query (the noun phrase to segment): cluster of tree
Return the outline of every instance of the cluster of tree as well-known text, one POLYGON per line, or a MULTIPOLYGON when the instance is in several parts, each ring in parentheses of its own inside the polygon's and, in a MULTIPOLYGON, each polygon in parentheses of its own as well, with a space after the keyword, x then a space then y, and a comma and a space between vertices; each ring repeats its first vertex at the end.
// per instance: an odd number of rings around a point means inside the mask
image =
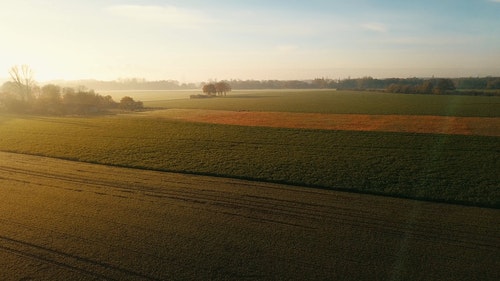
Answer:
POLYGON ((422 85, 428 82, 432 83, 434 85, 441 83, 442 85, 449 84, 448 90, 454 89, 461 90, 491 90, 500 89, 500 77, 468 78, 456 78, 450 79, 446 78, 395 78, 377 79, 370 77, 364 77, 353 79, 350 78, 342 80, 330 80, 322 78, 313 80, 312 84, 319 88, 333 88, 340 89, 363 90, 376 90, 387 89, 392 85, 406 86, 402 88, 415 88, 416 92, 422 92, 417 88, 421 88, 422 85))
POLYGON ((392 83, 396 83, 401 79, 375 79, 371 77, 365 77, 363 78, 352 79, 350 78, 341 80, 337 79, 338 80, 323 78, 318 78, 311 80, 265 80, 261 81, 255 80, 229 80, 234 89, 384 89, 392 83))
POLYGON ((500 77, 468 78, 456 78, 452 79, 438 78, 395 78, 377 79, 370 76, 359 78, 336 79, 318 78, 306 81, 292 80, 280 81, 282 80, 266 80, 262 81, 254 80, 230 80, 233 89, 328 89, 351 90, 384 90, 403 93, 438 93, 449 92, 454 89, 466 94, 490 94, 490 92, 484 92, 484 90, 493 90, 500 89, 500 77), (474 91, 463 91, 461 90, 476 90, 474 91))
POLYGON ((413 94, 413 93, 424 94, 443 94, 466 95, 495 96, 500 95, 500 78, 462 78, 450 79, 444 78, 420 79, 412 78, 414 79, 402 80, 397 83, 390 84, 386 89, 387 92, 413 94))
POLYGON ((140 78, 132 78, 128 79, 119 79, 115 81, 86 80, 70 81, 57 81, 56 83, 65 87, 75 87, 83 84, 86 88, 97 89, 104 91, 113 90, 190 90, 199 88, 195 83, 180 83, 175 80, 168 80, 148 81, 144 79, 140 78))
POLYGON ((135 101, 129 97, 123 97, 119 104, 113 100, 111 96, 103 96, 96 93, 83 87, 73 88, 65 87, 63 88, 54 84, 49 84, 42 87, 38 86, 33 78, 32 71, 26 66, 14 67, 9 71, 12 81, 5 82, 0 89, 0 109, 10 112, 21 113, 59 115, 74 114, 82 115, 99 113, 110 109, 119 108, 126 110, 136 110, 144 107, 141 101, 135 101))
POLYGON ((231 91, 231 87, 229 83, 224 81, 220 81, 220 82, 205 84, 202 87, 202 92, 210 96, 226 96, 226 93, 231 91))
POLYGON ((138 110, 143 108, 143 103, 140 101, 136 101, 132 98, 128 96, 125 96, 120 100, 119 107, 124 110, 133 111, 138 110))
POLYGON ((414 85, 401 83, 389 85, 386 90, 388 92, 394 93, 417 94, 415 93, 422 94, 445 94, 455 90, 455 85, 451 79, 440 78, 438 79, 432 79, 421 81, 421 83, 414 85))
POLYGON ((460 78, 454 79, 454 83, 456 84, 457 89, 474 90, 482 89, 491 90, 495 90, 500 89, 500 77, 487 77, 481 78, 477 77, 479 78, 460 78))

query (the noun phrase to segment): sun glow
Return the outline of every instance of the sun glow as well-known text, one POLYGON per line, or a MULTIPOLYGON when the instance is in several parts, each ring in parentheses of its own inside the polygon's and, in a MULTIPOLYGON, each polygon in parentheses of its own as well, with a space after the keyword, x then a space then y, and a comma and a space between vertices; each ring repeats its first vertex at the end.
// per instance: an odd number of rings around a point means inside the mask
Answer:
POLYGON ((498 1, 472 1, 462 7, 445 7, 440 2, 431 13, 426 8, 431 0, 417 1, 410 4, 388 6, 381 0, 381 7, 369 7, 358 4, 343 4, 338 1, 313 1, 306 4, 294 3, 284 8, 275 1, 268 1, 266 5, 243 2, 220 5, 174 1, 164 4, 159 1, 143 1, 139 4, 111 4, 106 1, 68 1, 56 0, 44 3, 34 0, 4 2, 0 11, 2 42, 0 49, 0 78, 6 78, 8 69, 14 65, 27 64, 34 70, 38 80, 67 79, 89 79, 112 80, 122 77, 141 77, 149 80, 168 79, 196 82, 214 79, 309 79, 317 77, 343 78, 368 76, 379 77, 440 76, 500 76, 499 60, 500 26, 498 1), (447 16, 436 12, 445 8, 447 16), (481 22, 477 21, 477 14, 481 14, 481 22))

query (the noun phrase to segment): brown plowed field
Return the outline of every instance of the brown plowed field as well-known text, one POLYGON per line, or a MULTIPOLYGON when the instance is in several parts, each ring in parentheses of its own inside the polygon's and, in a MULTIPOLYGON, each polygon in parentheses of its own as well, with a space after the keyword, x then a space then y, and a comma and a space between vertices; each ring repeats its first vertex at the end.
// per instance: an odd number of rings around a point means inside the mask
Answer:
POLYGON ((247 181, 121 168, 0 152, 0 280, 382 280, 500 280, 500 210, 441 204, 247 181))
POLYGON ((169 109, 143 113, 149 116, 161 117, 196 122, 250 126, 258 126, 288 128, 320 129, 333 130, 373 131, 394 132, 431 133, 442 134, 476 135, 493 136, 500 136, 500 118, 474 117, 423 116, 419 115, 373 115, 351 114, 330 114, 306 113, 231 111, 188 109, 169 109))

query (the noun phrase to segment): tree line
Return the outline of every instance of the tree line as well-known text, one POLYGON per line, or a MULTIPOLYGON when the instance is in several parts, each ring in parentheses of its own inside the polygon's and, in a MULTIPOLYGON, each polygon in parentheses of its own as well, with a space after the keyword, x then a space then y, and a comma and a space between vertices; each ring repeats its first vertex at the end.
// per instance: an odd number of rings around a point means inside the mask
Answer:
MULTIPOLYGON (((333 79, 325 78, 318 78, 310 80, 242 80, 236 79, 226 80, 222 81, 229 84, 231 89, 238 90, 281 89, 328 89, 351 90, 376 90, 403 93, 424 93, 425 85, 430 83, 435 89, 425 92, 429 94, 436 93, 446 93, 484 95, 500 94, 500 77, 440 78, 391 78, 379 79, 368 76, 360 78, 333 79), (443 83, 453 84, 453 87, 449 87, 445 92, 441 91, 443 83), (441 79, 447 79, 446 82, 441 79)), ((205 85, 216 84, 215 82, 203 83, 180 83, 174 80, 168 80, 150 81, 140 78, 130 78, 113 81, 85 80, 57 82, 64 87, 75 87, 79 85, 84 85, 88 88, 92 89, 109 90, 190 90, 203 88, 205 85)), ((213 88, 206 88, 205 94, 213 94, 213 88)))
POLYGON ((453 93, 456 88, 452 80, 444 78, 440 78, 438 79, 434 79, 419 81, 415 84, 395 83, 390 84, 386 89, 387 92, 395 93, 416 94, 440 94, 453 93))
POLYGON ((64 81, 56 82, 59 85, 66 87, 75 87, 79 85, 84 85, 88 88, 94 89, 98 89, 103 91, 116 90, 188 90, 197 89, 200 87, 195 83, 181 83, 175 80, 166 80, 148 81, 142 78, 126 78, 112 81, 90 80, 64 81))
POLYGON ((375 90, 399 93, 410 93, 443 94, 447 93, 462 94, 487 95, 499 94, 500 86, 500 77, 455 78, 397 78, 375 79, 377 78, 367 77, 357 78, 337 79, 319 78, 301 81, 297 80, 266 80, 262 81, 256 80, 230 80, 229 82, 233 89, 241 90, 248 89, 328 89, 351 90, 375 90))
POLYGON ((25 66, 14 66, 9 72, 11 80, 4 83, 0 89, 0 109, 7 112, 18 113, 55 115, 84 115, 101 113, 111 109, 136 110, 143 108, 143 104, 139 101, 135 101, 130 97, 123 97, 119 103, 114 101, 110 95, 103 96, 82 86, 77 88, 63 87, 53 84, 49 84, 39 87, 33 77, 33 73, 29 67, 25 66))

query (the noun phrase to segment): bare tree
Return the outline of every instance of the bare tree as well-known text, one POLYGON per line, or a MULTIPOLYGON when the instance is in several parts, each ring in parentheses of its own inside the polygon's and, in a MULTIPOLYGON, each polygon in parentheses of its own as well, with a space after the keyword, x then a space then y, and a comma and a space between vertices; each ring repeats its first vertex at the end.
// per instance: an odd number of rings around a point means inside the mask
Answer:
POLYGON ((22 101, 27 101, 33 98, 33 90, 36 85, 34 78, 33 72, 28 65, 23 65, 19 66, 14 66, 10 69, 9 73, 17 89, 17 93, 22 101))

